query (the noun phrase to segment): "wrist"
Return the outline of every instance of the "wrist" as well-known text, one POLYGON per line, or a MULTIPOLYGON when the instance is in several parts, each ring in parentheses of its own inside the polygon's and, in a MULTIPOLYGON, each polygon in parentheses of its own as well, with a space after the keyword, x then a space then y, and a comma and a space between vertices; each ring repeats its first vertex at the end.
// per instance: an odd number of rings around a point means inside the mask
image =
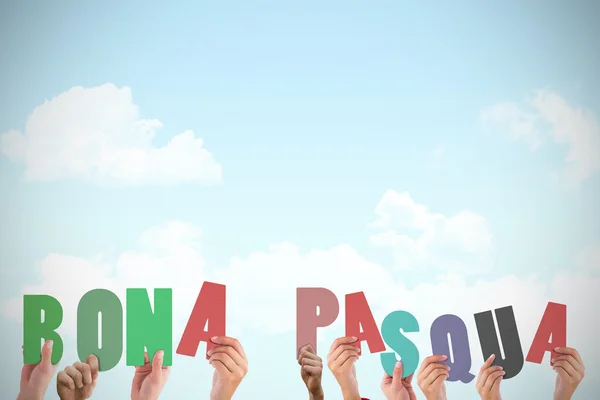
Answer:
POLYGON ((321 390, 318 392, 312 393, 314 392, 309 392, 309 400, 324 400, 324 392, 321 390))
POLYGON ((358 389, 359 388, 354 385, 352 386, 344 387, 340 388, 342 389, 343 400, 361 400, 361 397, 359 393, 358 389))
POLYGON ((556 391, 553 397, 554 400, 571 400, 573 393, 556 393, 556 391))
POLYGON ((211 390, 210 396, 210 400, 231 400, 233 396, 225 394, 221 393, 213 393, 211 390))

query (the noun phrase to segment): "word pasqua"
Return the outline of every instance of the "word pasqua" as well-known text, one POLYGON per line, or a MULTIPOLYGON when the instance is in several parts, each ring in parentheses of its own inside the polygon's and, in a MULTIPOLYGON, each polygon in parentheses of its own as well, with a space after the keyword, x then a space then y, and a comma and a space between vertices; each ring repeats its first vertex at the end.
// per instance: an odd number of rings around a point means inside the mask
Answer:
MULTIPOLYGON (((172 366, 172 289, 155 289, 153 308, 146 289, 134 288, 126 290, 125 313, 119 296, 108 290, 95 289, 88 292, 80 299, 77 310, 77 350, 79 359, 84 360, 91 354, 98 356, 100 371, 110 370, 118 364, 123 354, 123 332, 126 328, 126 364, 130 366, 144 365, 144 354, 147 349, 150 361, 157 350, 164 350, 163 366, 172 366)), ((403 334, 419 332, 419 323, 413 315, 406 311, 394 311, 384 318, 380 330, 375 321, 364 293, 358 292, 345 295, 345 334, 359 339, 353 344, 360 349, 362 341, 367 343, 370 353, 380 353, 381 365, 388 374, 392 375, 398 354, 404 364, 404 377, 414 373, 419 363, 419 352, 415 344, 403 334), (386 344, 393 351, 386 353, 386 344)), ((226 286, 204 281, 175 354, 195 357, 201 342, 206 342, 206 353, 216 346, 210 338, 226 335, 226 286)), ((491 309, 474 315, 482 352, 485 360, 492 354, 497 354, 494 364, 502 366, 506 372, 504 379, 512 378, 520 372, 525 362, 512 306, 494 310, 500 337, 499 341, 491 309), (504 358, 500 357, 500 339, 504 352, 504 358)), ((63 340, 56 331, 63 322, 63 308, 56 298, 46 295, 24 295, 24 364, 35 364, 41 362, 40 347, 41 340, 54 340, 52 363, 57 364, 63 356, 63 340)), ((438 317, 432 324, 430 334, 433 354, 449 356, 445 363, 451 367, 449 381, 460 381, 467 383, 472 382, 470 348, 466 325, 459 316, 449 314, 438 317)), ((329 326, 339 317, 339 303, 335 294, 326 288, 297 288, 297 334, 296 357, 300 348, 309 343, 317 350, 317 329, 329 326)), ((551 352, 555 358, 554 348, 566 346, 566 305, 549 302, 525 360, 540 364, 546 352, 551 352)))
MULTIPOLYGON (((392 312, 385 317, 379 331, 363 291, 345 295, 345 330, 346 336, 358 338, 354 345, 360 349, 362 340, 367 342, 370 353, 380 353, 381 366, 392 377, 397 353, 403 362, 403 377, 408 377, 416 371, 419 363, 419 352, 415 344, 402 333, 419 333, 419 322, 410 312, 400 310, 392 312), (386 344, 394 352, 386 352, 386 344)), ((496 355, 493 365, 503 366, 505 372, 504 379, 509 379, 518 375, 524 364, 524 357, 512 305, 494 310, 500 339, 497 334, 492 311, 484 311, 474 315, 479 340, 484 360, 493 354, 496 355), (504 358, 501 357, 500 340, 504 351, 504 358)), ((466 325, 460 317, 450 314, 440 316, 433 321, 430 331, 432 354, 449 356, 444 363, 451 367, 448 381, 469 383, 476 377, 471 372, 471 355, 466 325)), ((337 319, 339 312, 339 303, 335 294, 326 288, 297 288, 297 351, 306 344, 311 344, 316 352, 316 328, 329 326, 337 319)), ((546 352, 551 352, 551 360, 558 356, 553 348, 566 346, 566 305, 549 302, 539 325, 526 359, 529 362, 540 364, 546 352)))

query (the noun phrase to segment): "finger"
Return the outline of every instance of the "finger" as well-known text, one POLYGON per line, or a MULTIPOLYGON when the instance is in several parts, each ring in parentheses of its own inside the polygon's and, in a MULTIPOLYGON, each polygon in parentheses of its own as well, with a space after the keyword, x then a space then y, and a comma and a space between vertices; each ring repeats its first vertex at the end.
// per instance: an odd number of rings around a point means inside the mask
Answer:
POLYGON ((93 354, 89 356, 88 356, 86 360, 86 363, 90 366, 92 378, 92 380, 96 380, 99 374, 99 362, 98 358, 94 355, 93 354))
MULTIPOLYGON (((357 356, 351 355, 344 360, 340 365, 342 368, 354 363, 360 358, 357 356)), ((342 358, 346 357, 342 355, 342 358)))
POLYGON ((299 349, 299 354, 303 352, 306 352, 312 354, 316 354, 315 350, 314 349, 311 344, 307 344, 299 349))
POLYGON ((231 373, 231 372, 225 365, 221 360, 215 359, 210 361, 211 364, 215 369, 218 375, 222 377, 226 376, 231 373))
POLYGON ((341 352, 341 354, 335 360, 332 364, 335 366, 342 366, 347 360, 351 358, 355 358, 358 359, 359 355, 355 348, 351 349, 347 349, 341 352))
POLYGON ((303 371, 312 376, 318 376, 322 375, 322 366, 317 366, 303 365, 302 368, 303 371))
POLYGON ((486 381, 483 380, 482 382, 481 378, 485 370, 490 367, 495 359, 495 354, 492 354, 484 363, 480 369, 476 383, 477 385, 482 384, 486 381))
POLYGON ((431 384, 430 386, 435 387, 442 384, 449 376, 449 372, 445 371, 441 371, 431 384))
POLYGON ((82 377, 82 381, 83 385, 88 385, 92 383, 92 376, 91 369, 90 365, 86 363, 76 362, 73 366, 81 373, 82 377))
POLYGON ((227 353, 215 353, 211 356, 210 357, 209 361, 212 365, 215 361, 219 361, 230 373, 233 373, 236 369, 236 364, 227 353))
POLYGON ((162 375, 162 368, 164 357, 164 351, 162 350, 158 350, 155 354, 153 358, 152 369, 151 376, 159 382, 162 375))
POLYGON ((331 362, 335 363, 336 360, 339 359, 342 354, 347 351, 351 351, 354 352, 357 357, 358 357, 360 353, 360 349, 350 344, 343 344, 339 346, 330 354, 328 358, 331 362))
POLYGON ((216 344, 224 345, 233 347, 244 359, 247 359, 245 352, 241 344, 237 339, 225 336, 219 336, 211 338, 211 341, 216 344))
POLYGON ((480 374, 479 379, 477 386, 478 388, 482 388, 485 387, 487 380, 490 375, 500 371, 503 371, 503 367, 499 366, 493 366, 488 368, 480 374))
POLYGON ((580 364, 574 356, 570 355, 560 355, 551 361, 552 365, 553 365, 558 361, 565 361, 571 365, 575 370, 579 372, 583 372, 585 368, 580 364))
POLYGON ((450 368, 442 364, 433 364, 430 366, 435 367, 431 371, 426 374, 422 380, 422 387, 428 387, 434 384, 435 381, 442 375, 449 376, 449 372, 450 368))
POLYGON ((583 366, 584 364, 582 359, 578 351, 572 348, 566 347, 558 347, 554 349, 557 353, 561 354, 570 355, 574 357, 577 361, 577 362, 583 366))
POLYGON ((397 361, 394 367, 392 379, 392 386, 396 388, 402 385, 402 383, 403 365, 401 361, 397 361))
POLYGON ((303 361, 302 362, 301 365, 304 366, 322 366, 322 361, 320 360, 316 360, 305 358, 301 360, 303 361))
POLYGON ((556 367, 560 367, 572 378, 578 379, 578 374, 571 364, 566 361, 561 360, 554 363, 554 367, 556 370, 556 367))
POLYGON ((83 386, 83 378, 81 372, 80 372, 73 366, 69 366, 65 368, 65 372, 72 378, 75 383, 76 388, 82 388, 83 386))
POLYGON ((49 340, 44 343, 44 344, 42 348, 41 355, 41 362, 40 364, 48 365, 52 365, 51 362, 52 351, 53 345, 53 340, 49 340))
POLYGON ((144 365, 140 366, 135 366, 136 373, 137 372, 150 372, 152 369, 149 360, 148 353, 146 352, 144 352, 144 365))
MULTIPOLYGON (((504 378, 505 374, 506 373, 502 374, 497 378, 494 381, 490 390, 491 393, 494 393, 499 392, 499 387, 502 381, 503 381, 503 376, 504 378)), ((501 371, 504 372, 506 371, 501 371)))
POLYGON ((423 381, 423 382, 427 381, 429 376, 435 371, 438 369, 442 369, 446 371, 450 371, 450 367, 444 364, 438 363, 431 363, 422 371, 418 378, 419 381, 423 381))
POLYGON ((340 338, 335 339, 330 348, 330 353, 333 353, 334 350, 340 346, 346 344, 354 343, 359 339, 355 337, 340 337, 340 338))
POLYGON ((553 368, 558 375, 560 375, 561 378, 566 381, 573 378, 561 367, 559 366, 554 366, 553 368))
POLYGON ((484 385, 483 388, 484 392, 487 393, 491 392, 493 386, 496 380, 500 379, 505 375, 505 371, 501 370, 502 371, 496 371, 492 373, 490 373, 486 380, 484 385))
POLYGON ((301 349, 300 354, 299 352, 298 362, 301 366, 302 364, 302 360, 304 359, 308 359, 321 361, 321 358, 313 352, 311 352, 309 348, 308 350, 305 346, 305 348, 301 349))
POLYGON ((57 384, 60 385, 67 387, 72 390, 75 389, 75 383, 72 378, 68 375, 66 371, 63 370, 58 373, 57 378, 57 384))
POLYGON ((238 353, 234 347, 230 346, 219 346, 212 349, 207 353, 209 357, 214 354, 219 353, 224 353, 228 355, 237 365, 241 366, 245 364, 246 363, 244 358, 238 353))
POLYGON ((425 358, 421 364, 421 365, 417 374, 417 376, 421 375, 421 374, 430 364, 435 363, 439 363, 443 361, 447 360, 448 357, 444 355, 433 355, 425 358))

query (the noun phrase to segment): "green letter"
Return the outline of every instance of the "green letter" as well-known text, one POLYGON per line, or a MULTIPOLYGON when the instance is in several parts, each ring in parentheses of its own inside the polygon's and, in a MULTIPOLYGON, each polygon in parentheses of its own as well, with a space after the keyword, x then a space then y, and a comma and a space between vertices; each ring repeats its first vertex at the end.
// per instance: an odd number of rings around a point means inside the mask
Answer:
POLYGON ((144 358, 145 346, 148 350, 148 357, 151 364, 155 353, 159 350, 164 350, 163 366, 172 366, 172 289, 154 289, 154 313, 153 313, 148 294, 146 289, 127 289, 126 315, 127 323, 127 347, 126 354, 128 366, 144 366, 144 358))
POLYGON ((63 310, 59 301, 53 297, 46 295, 24 295, 24 319, 23 317, 24 325, 23 329, 24 335, 24 364, 37 364, 41 362, 41 340, 53 340, 53 346, 51 360, 54 365, 58 364, 62 357, 63 351, 63 343, 61 337, 55 330, 61 325, 63 317, 63 310), (44 313, 42 319, 42 310, 44 313))
POLYGON ((86 360, 89 355, 94 354, 98 358, 100 371, 107 371, 115 367, 121 359, 123 348, 123 310, 120 300, 113 292, 103 289, 94 289, 85 294, 79 302, 77 314, 77 348, 80 361, 86 360), (99 338, 99 329, 100 325, 102 330, 101 336, 99 338), (99 340, 101 337, 101 345, 99 340))

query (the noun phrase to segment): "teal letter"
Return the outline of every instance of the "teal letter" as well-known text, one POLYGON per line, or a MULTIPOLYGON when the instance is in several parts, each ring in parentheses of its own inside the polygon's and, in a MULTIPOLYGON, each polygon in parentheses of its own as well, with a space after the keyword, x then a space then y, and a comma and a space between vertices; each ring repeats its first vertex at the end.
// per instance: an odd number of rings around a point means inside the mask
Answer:
MULTIPOLYGON (((387 345, 394 350, 394 352, 400 355, 403 366, 403 379, 413 374, 417 370, 419 359, 419 352, 414 343, 404 336, 401 331, 410 333, 419 332, 419 325, 417 320, 411 313, 404 311, 394 311, 387 316, 382 323, 381 332, 383 338, 387 345)), ((397 361, 396 355, 392 352, 380 353, 381 364, 387 374, 393 376, 394 367, 397 361)))
POLYGON ((24 359, 24 364, 37 364, 41 362, 41 343, 43 338, 45 341, 52 340, 53 344, 51 362, 55 365, 59 363, 63 354, 63 343, 61 337, 56 331, 60 326, 63 318, 63 310, 59 301, 53 297, 46 295, 24 295, 23 302, 24 339, 23 343, 24 359), (42 310, 44 314, 42 319, 42 310))
POLYGON ((98 358, 100 371, 107 371, 115 367, 120 361, 123 350, 123 311, 121 301, 113 292, 103 289, 96 289, 88 292, 82 297, 79 303, 77 313, 77 348, 80 361, 86 360, 89 355, 94 354, 98 358), (99 330, 100 322, 101 318, 101 336, 99 339, 99 330), (99 340, 101 337, 101 345, 99 340))
POLYGON ((158 350, 164 350, 163 366, 172 366, 172 289, 154 289, 154 313, 153 313, 148 294, 146 289, 127 289, 127 347, 126 354, 128 366, 144 366, 144 358, 145 346, 148 351, 148 356, 151 363, 155 354, 158 350))

